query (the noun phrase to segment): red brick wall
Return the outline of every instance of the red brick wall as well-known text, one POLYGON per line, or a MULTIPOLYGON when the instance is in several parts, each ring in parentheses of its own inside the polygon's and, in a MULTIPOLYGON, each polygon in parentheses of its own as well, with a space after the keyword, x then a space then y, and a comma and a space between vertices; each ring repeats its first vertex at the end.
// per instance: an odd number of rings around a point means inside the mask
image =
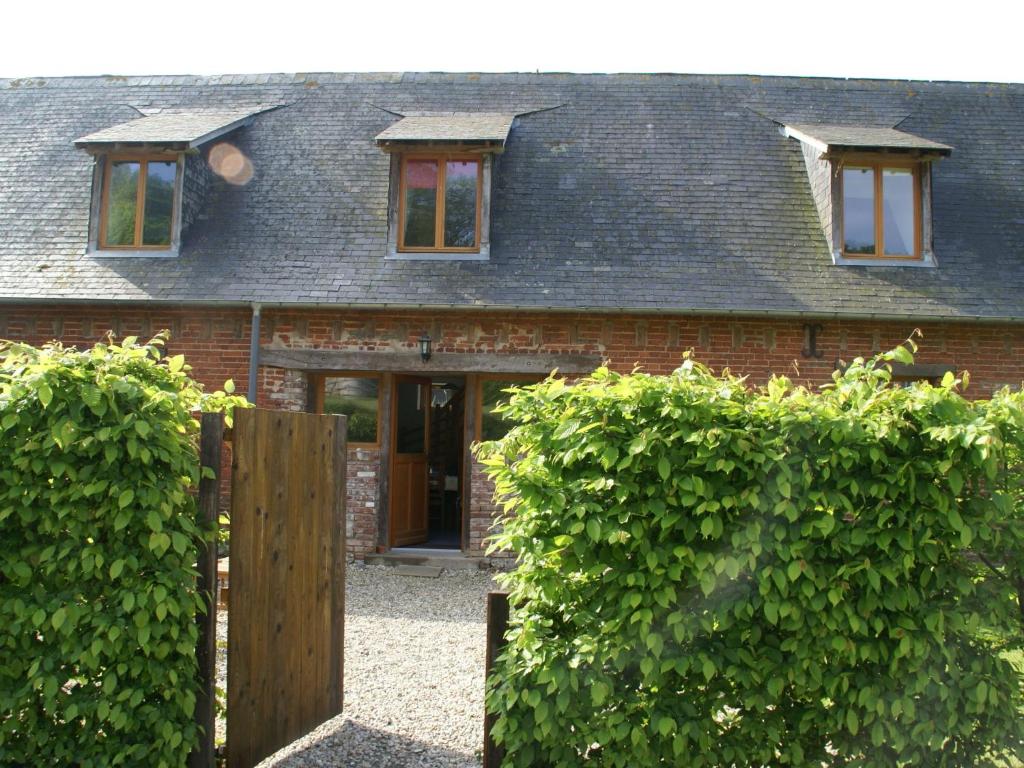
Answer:
MULTIPOLYGON (((1017 325, 848 321, 822 320, 818 343, 822 359, 803 359, 804 320, 645 316, 451 312, 294 311, 264 310, 260 344, 280 348, 321 348, 380 351, 417 349, 417 339, 424 330, 431 334, 436 352, 479 353, 574 353, 604 356, 618 370, 629 371, 636 363, 653 373, 667 373, 676 367, 686 349, 717 370, 726 367, 758 384, 777 372, 809 385, 827 382, 837 362, 889 348, 907 338, 916 326, 924 332, 918 362, 949 364, 973 374, 969 394, 981 397, 1004 385, 1019 386, 1024 378, 1024 326, 1017 325)), ((120 308, 107 306, 0 306, 0 337, 41 343, 56 337, 69 344, 89 345, 112 331, 116 336, 137 335, 144 339, 163 328, 173 331, 168 352, 185 354, 198 380, 208 387, 219 387, 231 377, 242 394, 247 387, 250 316, 249 310, 120 308)), ((358 557, 375 548, 377 537, 379 451, 354 447, 349 453, 348 528, 350 553, 358 557)), ((304 409, 307 401, 306 376, 296 372, 265 368, 260 370, 258 404, 265 408, 304 409)), ((470 552, 479 553, 493 513, 489 486, 478 467, 473 467, 470 509, 470 552)))

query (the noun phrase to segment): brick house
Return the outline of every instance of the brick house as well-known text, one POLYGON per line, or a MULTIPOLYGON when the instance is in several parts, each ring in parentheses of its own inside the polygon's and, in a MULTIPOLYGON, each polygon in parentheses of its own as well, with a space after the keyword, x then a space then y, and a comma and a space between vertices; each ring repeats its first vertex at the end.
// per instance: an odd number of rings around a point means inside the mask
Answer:
POLYGON ((841 360, 893 346, 919 327, 924 333, 922 353, 907 377, 934 377, 949 369, 970 369, 977 396, 1024 379, 1024 85, 658 75, 329 74, 0 80, 0 338, 91 344, 108 333, 143 336, 170 328, 170 351, 185 353, 200 380, 217 387, 230 376, 263 407, 339 411, 350 415, 349 546, 355 557, 399 547, 448 547, 476 557, 492 516, 490 489, 468 453, 472 441, 502 432, 492 408, 506 382, 541 377, 554 367, 574 376, 608 359, 614 368, 669 372, 688 348, 716 369, 727 366, 757 382, 778 371, 810 384, 826 381, 841 360))

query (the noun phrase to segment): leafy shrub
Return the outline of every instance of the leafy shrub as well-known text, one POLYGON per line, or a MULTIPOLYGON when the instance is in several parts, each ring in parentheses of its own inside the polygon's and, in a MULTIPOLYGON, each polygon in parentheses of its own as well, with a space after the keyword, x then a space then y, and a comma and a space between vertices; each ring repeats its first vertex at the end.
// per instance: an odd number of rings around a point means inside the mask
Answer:
POLYGON ((513 551, 520 567, 506 577, 512 609, 509 643, 489 681, 487 708, 497 716, 493 735, 507 750, 506 766, 647 766, 970 765, 1023 752, 1022 677, 1008 664, 1008 637, 1020 638, 1021 614, 1007 569, 997 578, 977 553, 1021 551, 1024 533, 1011 499, 1018 477, 1006 462, 1023 445, 1024 395, 1003 391, 990 402, 971 402, 958 393, 962 383, 949 374, 939 386, 893 387, 885 360, 913 361, 903 346, 873 361, 857 360, 822 392, 811 392, 779 377, 757 390, 727 374, 719 377, 689 359, 672 376, 620 375, 603 368, 573 386, 555 378, 516 392, 504 412, 518 425, 503 440, 478 449, 506 509, 490 546, 513 551))
POLYGON ((0 344, 0 636, 0 764, 42 766, 183 765, 198 733, 192 719, 196 698, 196 614, 202 607, 193 563, 204 533, 197 524, 193 495, 199 476, 195 408, 225 408, 239 401, 220 392, 207 397, 189 377, 182 356, 160 360, 159 339, 139 347, 133 338, 80 351, 55 344, 39 349, 11 343, 0 344))

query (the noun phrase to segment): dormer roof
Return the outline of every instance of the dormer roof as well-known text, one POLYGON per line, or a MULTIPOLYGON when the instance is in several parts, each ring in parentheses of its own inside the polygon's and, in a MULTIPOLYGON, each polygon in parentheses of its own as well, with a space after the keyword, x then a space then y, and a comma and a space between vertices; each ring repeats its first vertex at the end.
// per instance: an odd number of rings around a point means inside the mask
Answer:
POLYGON ((795 138, 816 148, 826 155, 845 152, 865 152, 888 151, 924 153, 948 157, 954 149, 948 145, 890 127, 866 125, 808 124, 785 124, 784 129, 785 135, 795 138))
POLYGON ((175 110, 161 111, 107 127, 74 140, 75 146, 81 148, 108 148, 112 146, 142 145, 184 149, 195 148, 231 131, 248 124, 256 114, 271 109, 276 105, 226 109, 175 110))
POLYGON ((441 144, 446 143, 475 144, 479 143, 492 144, 503 147, 507 139, 516 115, 512 113, 484 112, 451 112, 406 115, 376 136, 375 141, 382 146, 394 143, 408 144, 413 143, 441 144))

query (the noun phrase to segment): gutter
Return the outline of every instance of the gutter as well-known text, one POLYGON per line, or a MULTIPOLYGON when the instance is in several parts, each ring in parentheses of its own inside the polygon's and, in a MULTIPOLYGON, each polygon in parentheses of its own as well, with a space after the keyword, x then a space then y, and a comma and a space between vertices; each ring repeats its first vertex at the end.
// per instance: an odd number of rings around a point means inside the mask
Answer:
POLYGON ((508 312, 566 314, 640 315, 674 317, 692 316, 789 319, 814 319, 889 322, 1009 324, 1024 324, 1024 316, 942 315, 903 314, 801 310, 647 307, 623 307, 474 304, 429 304, 330 302, 270 302, 250 303, 226 300, 138 299, 116 300, 98 298, 0 297, 0 305, 43 305, 58 306, 109 305, 117 307, 183 307, 237 309, 259 307, 285 311, 306 310, 329 311, 446 311, 503 313, 508 312))
POLYGON ((257 376, 259 364, 260 348, 260 337, 261 303, 251 303, 252 313, 250 347, 247 399, 251 404, 255 405, 257 393, 257 376))

